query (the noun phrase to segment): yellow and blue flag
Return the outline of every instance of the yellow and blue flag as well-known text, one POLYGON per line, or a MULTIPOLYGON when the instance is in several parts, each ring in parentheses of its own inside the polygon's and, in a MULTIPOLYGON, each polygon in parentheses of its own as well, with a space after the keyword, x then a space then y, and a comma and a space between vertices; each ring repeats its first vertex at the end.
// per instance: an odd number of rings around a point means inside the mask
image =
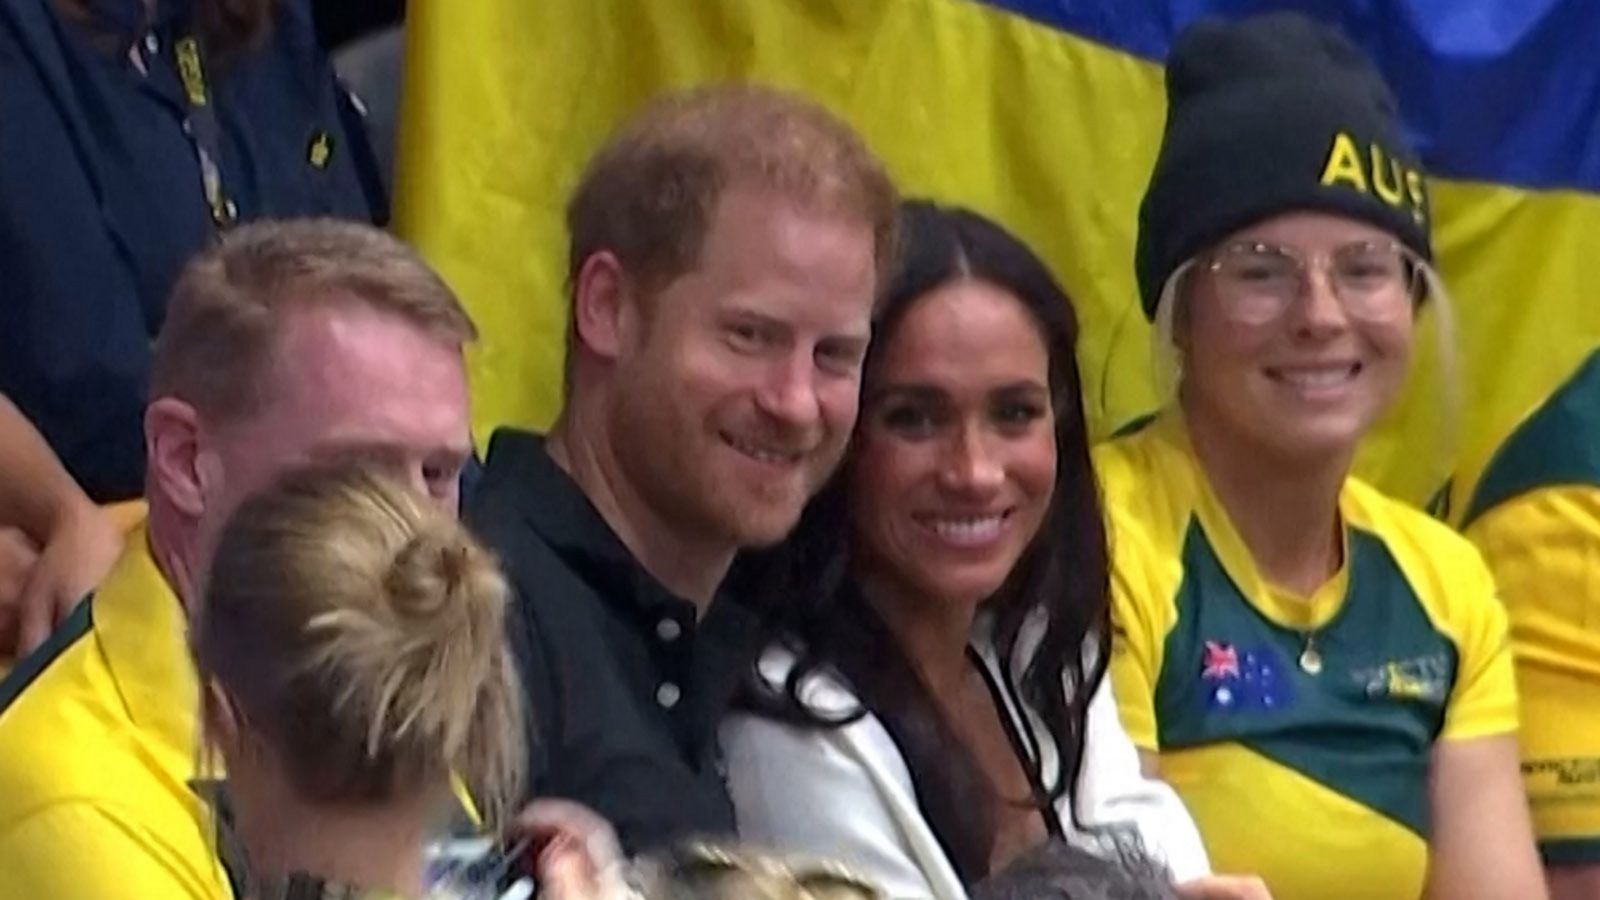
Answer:
MULTIPOLYGON (((1157 404, 1147 329, 1136 299, 1133 247, 1137 208, 1158 147, 1165 112, 1161 64, 1175 34, 1198 16, 1296 8, 1341 26, 1366 49, 1397 91, 1408 128, 1431 174, 1439 264, 1456 300, 1463 404, 1452 505, 1463 509, 1495 449, 1537 404, 1570 378, 1600 339, 1600 302, 1593 297, 1600 248, 1600 62, 1591 49, 1600 30, 1600 5, 1587 0, 1398 0, 1382 4, 1300 0, 542 0, 412 0, 396 218, 400 228, 462 294, 486 335, 472 359, 478 427, 548 424, 558 407, 565 309, 563 205, 588 157, 618 123, 658 92, 715 81, 752 80, 803 91, 851 121, 881 154, 905 192, 969 205, 1002 221, 1041 252, 1080 307, 1087 412, 1102 436, 1157 404)), ((1443 472, 1418 446, 1445 423, 1436 393, 1413 391, 1361 460, 1362 471, 1391 492, 1421 502, 1439 487, 1443 472)))

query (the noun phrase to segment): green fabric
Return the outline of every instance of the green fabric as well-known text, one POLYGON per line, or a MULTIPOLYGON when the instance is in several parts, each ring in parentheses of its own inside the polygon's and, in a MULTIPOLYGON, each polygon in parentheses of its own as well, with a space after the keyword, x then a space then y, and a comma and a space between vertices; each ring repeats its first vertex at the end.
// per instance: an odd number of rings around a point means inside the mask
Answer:
POLYGON ((35 651, 21 661, 0 683, 0 715, 47 669, 49 665, 79 639, 89 632, 93 623, 91 594, 78 604, 73 611, 35 651))
POLYGON ((1600 838, 1573 838, 1563 839, 1542 840, 1539 845, 1540 854, 1547 865, 1578 865, 1600 863, 1600 838))
POLYGON ((1469 504, 1461 525, 1464 529, 1478 517, 1503 502, 1540 487, 1565 484, 1600 485, 1600 350, 1596 350, 1557 391, 1511 434, 1489 462, 1469 504))
POLYGON ((1234 741, 1425 836, 1428 832, 1427 767, 1458 667, 1457 649, 1435 629, 1392 555, 1377 537, 1353 528, 1349 534, 1350 574, 1348 593, 1335 617, 1315 633, 1324 662, 1320 675, 1306 674, 1296 662, 1305 644, 1304 633, 1279 626, 1257 610, 1228 575, 1198 521, 1192 519, 1183 544, 1184 577, 1176 597, 1177 621, 1167 638, 1155 695, 1159 743, 1163 750, 1234 741), (1237 678, 1208 674, 1207 641, 1236 657, 1237 678))

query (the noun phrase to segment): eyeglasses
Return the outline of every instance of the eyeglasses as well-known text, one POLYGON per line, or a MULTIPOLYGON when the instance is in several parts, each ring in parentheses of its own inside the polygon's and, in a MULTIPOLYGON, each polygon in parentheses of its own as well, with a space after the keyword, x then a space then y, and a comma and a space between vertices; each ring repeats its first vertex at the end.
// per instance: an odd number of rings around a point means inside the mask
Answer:
POLYGON ((1213 277, 1216 291, 1231 318, 1246 324, 1267 324, 1282 315, 1292 303, 1309 290, 1312 270, 1321 271, 1336 298, 1350 317, 1371 322, 1387 321, 1411 311, 1413 303, 1419 298, 1424 263, 1416 254, 1399 243, 1380 241, 1351 243, 1308 259, 1293 249, 1273 244, 1246 241, 1227 244, 1201 263, 1213 277))

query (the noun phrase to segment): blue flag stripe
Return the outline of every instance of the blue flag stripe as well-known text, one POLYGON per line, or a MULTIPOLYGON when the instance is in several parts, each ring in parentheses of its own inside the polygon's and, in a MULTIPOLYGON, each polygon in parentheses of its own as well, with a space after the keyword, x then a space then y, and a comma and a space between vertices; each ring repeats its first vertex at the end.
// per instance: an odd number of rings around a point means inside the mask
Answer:
POLYGON ((1600 54, 1600 4, 1590 0, 1392 0, 1382 3, 1356 3, 1345 0, 1125 0, 1113 3, 1085 3, 1080 0, 973 0, 1013 12, 1074 35, 1155 61, 1165 59, 1175 34, 1201 15, 1239 16, 1268 10, 1297 9, 1340 26, 1371 55, 1397 92, 1410 133, 1433 175, 1533 189, 1570 189, 1600 194, 1600 54))

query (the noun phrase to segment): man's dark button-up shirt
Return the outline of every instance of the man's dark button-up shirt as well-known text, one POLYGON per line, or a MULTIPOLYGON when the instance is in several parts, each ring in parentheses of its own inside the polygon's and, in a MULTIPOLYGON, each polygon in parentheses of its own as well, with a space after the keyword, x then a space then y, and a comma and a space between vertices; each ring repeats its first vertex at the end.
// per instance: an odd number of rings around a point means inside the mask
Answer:
POLYGON ((530 765, 532 794, 576 799, 610 819, 630 852, 657 846, 688 836, 732 833, 734 818, 718 764, 716 727, 761 645, 754 615, 721 596, 697 622, 695 605, 672 594, 641 567, 573 481, 548 455, 540 436, 503 428, 491 440, 484 474, 468 505, 468 520, 499 555, 517 595, 511 630, 530 704, 533 730, 530 765))

